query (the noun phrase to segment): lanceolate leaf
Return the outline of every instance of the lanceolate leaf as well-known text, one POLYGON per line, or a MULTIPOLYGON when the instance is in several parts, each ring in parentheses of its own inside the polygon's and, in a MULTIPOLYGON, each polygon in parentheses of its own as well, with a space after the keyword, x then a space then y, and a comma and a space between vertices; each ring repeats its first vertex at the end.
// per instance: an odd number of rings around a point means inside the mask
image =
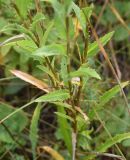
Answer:
MULTIPOLYGON (((88 57, 91 57, 96 55, 99 51, 100 50, 97 42, 96 41, 94 42, 90 44, 89 43, 88 50, 88 57)), ((114 33, 115 32, 111 32, 109 33, 104 36, 100 38, 100 42, 101 42, 103 46, 107 44, 107 43, 112 37, 114 33)))
POLYGON ((70 73, 70 76, 73 77, 81 77, 79 76, 87 77, 91 77, 99 79, 101 79, 97 72, 93 69, 89 67, 87 67, 83 65, 78 69, 78 70, 70 73))
MULTIPOLYGON (((119 92, 120 92, 120 88, 121 89, 119 85, 114 86, 112 89, 111 89, 105 92, 99 99, 99 103, 97 104, 95 109, 98 111, 100 111, 105 105, 106 104, 119 92)), ((127 82, 121 83, 121 87, 123 88, 129 84, 128 80, 127 82)), ((94 111, 91 111, 89 115, 89 117, 94 117, 95 114, 94 111)))
POLYGON ((53 91, 36 99, 35 102, 52 102, 59 101, 63 101, 69 98, 70 96, 68 91, 64 89, 59 90, 53 91))
POLYGON ((28 74, 18 70, 11 70, 11 73, 15 75, 17 77, 31 84, 44 91, 47 93, 50 91, 48 90, 49 88, 47 84, 36 78, 28 74))
POLYGON ((31 24, 31 28, 34 29, 35 28, 37 23, 45 19, 45 18, 44 14, 38 12, 33 19, 33 23, 31 24))
POLYGON ((123 133, 125 134, 121 134, 117 135, 111 139, 108 139, 105 143, 100 146, 99 147, 97 150, 97 151, 102 152, 104 152, 113 145, 117 143, 119 143, 124 140, 127 139, 129 139, 130 137, 130 133, 123 133))
MULTIPOLYGON (((71 155, 72 153, 72 147, 71 138, 72 140, 71 135, 71 127, 69 123, 68 124, 68 120, 61 116, 57 116, 58 122, 59 127, 62 134, 62 137, 64 142, 68 149, 70 153, 71 155)), ((58 107, 57 108, 58 112, 64 114, 66 114, 65 108, 60 106, 57 104, 58 107)))
MULTIPOLYGON (((71 154, 72 154, 72 150, 71 135, 71 127, 67 119, 62 116, 58 116, 57 114, 58 124, 58 125, 62 134, 62 138, 65 144, 68 149, 68 150, 70 153, 71 154)), ((57 105, 57 109, 58 113, 60 113, 64 115, 66 115, 66 113, 65 108, 70 109, 72 109, 72 105, 71 107, 69 104, 61 102, 54 102, 55 105, 57 105)))
POLYGON ((40 103, 36 106, 36 108, 33 115, 30 128, 30 138, 32 146, 33 159, 35 160, 36 158, 36 149, 38 138, 38 122, 40 115, 40 114, 42 107, 40 103))
MULTIPOLYGON (((115 86, 111 89, 107 91, 100 97, 99 101, 99 105, 97 106, 102 107, 103 106, 113 98, 120 90, 120 86, 118 85, 115 86)), ((129 84, 128 80, 127 82, 121 83, 121 87, 123 88, 129 84)))
POLYGON ((77 18, 78 18, 78 22, 79 21, 83 31, 84 35, 86 35, 86 18, 82 10, 73 2, 72 5, 72 7, 75 13, 77 18))
POLYGON ((51 21, 49 25, 44 34, 41 44, 42 46, 46 44, 48 37, 48 36, 54 25, 54 21, 51 21))
POLYGON ((50 44, 52 45, 48 45, 40 48, 36 50, 33 54, 33 56, 43 57, 44 56, 45 57, 57 55, 65 55, 66 51, 65 52, 65 47, 63 45, 57 44, 50 44))

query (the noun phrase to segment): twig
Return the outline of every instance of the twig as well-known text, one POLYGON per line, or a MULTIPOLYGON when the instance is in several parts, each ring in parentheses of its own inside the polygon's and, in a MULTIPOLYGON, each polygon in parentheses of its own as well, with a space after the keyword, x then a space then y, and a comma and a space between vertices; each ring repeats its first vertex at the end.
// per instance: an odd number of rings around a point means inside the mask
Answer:
POLYGON ((4 123, 0 124, 3 126, 9 135, 15 143, 19 145, 26 159, 28 159, 28 156, 25 149, 24 148, 24 147, 15 137, 9 129, 4 123))
POLYGON ((91 28, 93 34, 98 44, 101 51, 101 53, 102 53, 110 68, 116 80, 119 85, 120 88, 125 102, 129 115, 130 115, 130 111, 128 101, 123 89, 122 89, 120 80, 119 79, 116 73, 110 60, 109 59, 108 55, 105 50, 101 42, 100 41, 98 36, 95 30, 89 20, 88 22, 91 28))
POLYGON ((99 15, 95 26, 95 30, 96 30, 100 21, 104 11, 107 5, 109 0, 105 0, 104 4, 99 15))

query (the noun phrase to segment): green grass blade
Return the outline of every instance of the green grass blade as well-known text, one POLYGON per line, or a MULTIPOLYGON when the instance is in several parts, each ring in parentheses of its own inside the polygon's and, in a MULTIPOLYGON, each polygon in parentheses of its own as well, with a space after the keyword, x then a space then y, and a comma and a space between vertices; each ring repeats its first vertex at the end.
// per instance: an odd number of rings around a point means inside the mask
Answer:
POLYGON ((40 103, 38 103, 34 112, 31 122, 30 131, 30 135, 29 135, 32 147, 33 160, 37 159, 36 158, 36 147, 38 139, 38 120, 39 120, 42 107, 40 103))

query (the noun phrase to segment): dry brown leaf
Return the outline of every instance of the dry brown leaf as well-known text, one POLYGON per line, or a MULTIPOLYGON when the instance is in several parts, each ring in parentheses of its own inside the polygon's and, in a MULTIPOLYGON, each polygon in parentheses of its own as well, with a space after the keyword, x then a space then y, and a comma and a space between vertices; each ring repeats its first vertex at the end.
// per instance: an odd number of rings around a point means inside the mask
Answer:
POLYGON ((49 86, 47 84, 40 80, 28 74, 18 70, 10 70, 12 74, 21 79, 31 84, 44 91, 47 93, 49 92, 49 86))
POLYGON ((48 146, 40 146, 42 147, 38 147, 38 152, 39 154, 43 152, 44 151, 45 151, 51 155, 55 160, 65 160, 59 153, 50 147, 48 146))
POLYGON ((76 110, 82 115, 85 120, 85 121, 89 121, 89 119, 87 115, 82 111, 80 107, 75 107, 76 110))
POLYGON ((116 17, 124 27, 125 27, 129 34, 130 34, 130 30, 128 26, 125 22, 123 18, 121 16, 118 11, 113 5, 109 4, 109 6, 111 10, 114 14, 116 17))

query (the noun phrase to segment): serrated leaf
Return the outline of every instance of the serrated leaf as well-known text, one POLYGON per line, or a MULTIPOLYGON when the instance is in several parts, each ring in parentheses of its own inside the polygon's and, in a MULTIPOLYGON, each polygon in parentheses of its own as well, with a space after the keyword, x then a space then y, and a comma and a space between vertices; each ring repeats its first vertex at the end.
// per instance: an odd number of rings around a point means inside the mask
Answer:
POLYGON ((36 158, 36 149, 38 138, 38 123, 40 116, 40 114, 42 107, 40 103, 36 106, 36 108, 33 114, 32 121, 31 119, 30 133, 29 137, 30 137, 32 148, 33 159, 35 160, 36 158))
MULTIPOLYGON (((89 57, 90 57, 94 56, 98 53, 100 49, 98 44, 96 41, 94 42, 90 44, 89 43, 88 50, 88 54, 87 52, 88 56, 89 57)), ((115 32, 111 32, 105 35, 99 39, 103 46, 107 44, 107 43, 112 37, 114 33, 115 32)))
POLYGON ((101 79, 97 72, 93 69, 89 67, 87 67, 84 65, 82 65, 78 70, 70 73, 70 76, 73 77, 81 77, 79 76, 87 77, 91 77, 99 79, 101 79))
POLYGON ((96 150, 100 152, 105 152, 106 150, 112 146, 117 143, 119 143, 124 140, 127 139, 129 139, 130 137, 130 133, 123 133, 125 134, 121 134, 117 135, 111 139, 108 139, 104 144, 100 145, 98 149, 96 150))
MULTIPOLYGON (((26 53, 28 51, 30 53, 34 52, 37 48, 37 45, 34 43, 35 42, 30 39, 26 39, 28 40, 23 40, 16 42, 16 45, 22 49, 26 50, 26 53)), ((31 55, 32 54, 28 55, 31 56, 31 55)))
MULTIPOLYGON (((99 105, 98 106, 102 107, 103 106, 113 98, 120 90, 120 86, 118 85, 115 86, 111 89, 107 91, 100 97, 99 101, 99 105)), ((129 84, 128 80, 127 82, 121 83, 121 87, 123 88, 129 84)))
POLYGON ((43 57, 44 56, 45 57, 59 55, 65 55, 66 54, 65 47, 59 44, 50 44, 52 45, 47 45, 40 48, 36 50, 33 54, 33 56, 43 57))
POLYGON ((36 99, 35 102, 52 102, 59 101, 63 101, 69 98, 70 96, 68 91, 63 89, 59 90, 53 91, 36 99))

